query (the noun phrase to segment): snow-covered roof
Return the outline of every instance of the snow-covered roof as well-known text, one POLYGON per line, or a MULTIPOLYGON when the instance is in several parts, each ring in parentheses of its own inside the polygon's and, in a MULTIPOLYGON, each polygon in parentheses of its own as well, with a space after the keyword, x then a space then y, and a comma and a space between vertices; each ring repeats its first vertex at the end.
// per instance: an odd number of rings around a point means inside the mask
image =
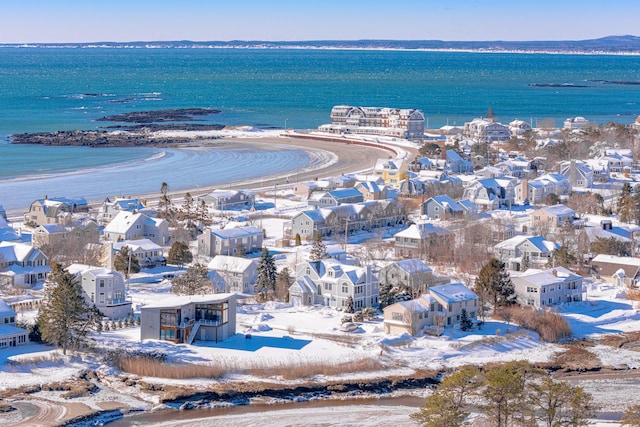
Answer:
POLYGON ((400 268, 406 272, 411 274, 421 272, 432 272, 432 269, 421 260, 413 258, 415 259, 410 259, 395 261, 395 264, 400 268))
POLYGON ((149 251, 162 250, 162 246, 155 243, 149 239, 140 239, 136 240, 126 240, 114 243, 113 244, 113 249, 118 252, 122 247, 126 246, 134 252, 143 251, 149 251))
POLYGON ((541 208, 543 210, 547 212, 556 216, 561 216, 572 215, 576 214, 574 210, 562 204, 557 204, 559 205, 555 205, 541 208))
POLYGON ((395 234, 394 237, 404 237, 418 239, 422 239, 427 237, 432 234, 443 235, 449 234, 449 232, 445 229, 434 225, 430 223, 423 223, 421 224, 412 224, 406 229, 400 232, 395 234))
POLYGON ((433 286, 428 289, 429 293, 433 295, 438 296, 448 303, 451 303, 476 299, 479 297, 476 294, 468 288, 463 283, 450 283, 445 285, 433 286))
POLYGON ((558 248, 558 245, 555 243, 547 240, 542 236, 528 236, 518 235, 506 240, 499 243, 495 245, 495 249, 507 249, 512 250, 516 248, 526 241, 528 241, 538 249, 542 252, 550 252, 558 248))
POLYGON ((193 303, 216 303, 225 301, 233 298, 235 294, 231 293, 218 293, 220 294, 197 295, 180 295, 182 296, 173 295, 169 297, 161 299, 141 307, 142 310, 149 308, 162 308, 181 307, 193 303))
POLYGON ((4 300, 0 300, 0 317, 16 316, 16 313, 4 300))
POLYGON ((224 255, 217 255, 209 262, 207 266, 209 270, 221 271, 236 272, 242 272, 246 270, 253 264, 256 262, 254 259, 250 259, 241 257, 237 257, 224 255))
POLYGON ((635 266, 640 268, 640 258, 634 257, 623 257, 605 254, 599 254, 592 259, 592 263, 606 263, 635 266))
POLYGON ((514 277, 515 280, 524 279, 530 283, 541 286, 562 282, 568 279, 577 279, 582 277, 561 266, 556 267, 544 270, 533 269, 529 269, 522 273, 521 275, 514 277))
POLYGON ((262 234, 262 232, 257 227, 251 226, 245 227, 230 228, 219 230, 212 230, 211 233, 217 237, 222 239, 226 239, 237 238, 251 235, 262 234))

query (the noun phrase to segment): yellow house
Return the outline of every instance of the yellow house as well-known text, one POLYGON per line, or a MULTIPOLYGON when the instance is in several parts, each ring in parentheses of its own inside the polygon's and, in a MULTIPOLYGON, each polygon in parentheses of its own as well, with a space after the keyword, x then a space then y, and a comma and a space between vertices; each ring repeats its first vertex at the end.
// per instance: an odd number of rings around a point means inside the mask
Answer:
POLYGON ((408 168, 405 159, 378 159, 374 168, 374 175, 383 179, 386 184, 398 186, 406 177, 408 168))

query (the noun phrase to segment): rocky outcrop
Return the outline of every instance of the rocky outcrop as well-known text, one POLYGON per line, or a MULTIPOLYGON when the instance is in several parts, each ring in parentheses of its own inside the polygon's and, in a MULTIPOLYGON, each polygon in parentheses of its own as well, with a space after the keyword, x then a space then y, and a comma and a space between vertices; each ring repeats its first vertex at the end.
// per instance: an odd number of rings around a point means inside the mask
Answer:
POLYGON ((97 121, 123 122, 132 123, 150 123, 167 122, 192 121, 199 116, 206 116, 220 113, 220 110, 205 108, 189 108, 185 109, 159 110, 152 111, 133 112, 116 115, 107 116, 97 119, 97 121))

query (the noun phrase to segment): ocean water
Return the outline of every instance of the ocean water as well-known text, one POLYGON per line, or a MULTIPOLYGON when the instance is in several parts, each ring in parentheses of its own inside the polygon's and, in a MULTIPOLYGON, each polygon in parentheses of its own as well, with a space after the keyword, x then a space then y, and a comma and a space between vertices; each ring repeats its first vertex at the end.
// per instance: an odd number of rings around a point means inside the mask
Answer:
MULTIPOLYGON (((419 108, 423 110, 431 127, 462 123, 484 114, 490 106, 500 121, 507 122, 517 118, 534 122, 551 118, 558 126, 565 118, 579 115, 598 123, 612 121, 629 124, 640 114, 640 85, 605 84, 601 81, 640 82, 640 56, 604 55, 566 55, 360 50, 273 49, 182 49, 0 48, 0 141, 14 133, 76 129, 94 129, 110 123, 94 121, 103 116, 142 110, 200 107, 219 109, 221 113, 207 118, 206 122, 230 125, 250 125, 263 128, 313 128, 328 122, 331 106, 338 104, 419 108), (530 83, 583 85, 587 87, 532 87, 530 83)), ((112 165, 131 162, 161 163, 176 156, 153 157, 158 153, 152 149, 120 149, 96 150, 75 148, 23 147, 0 143, 0 204, 9 205, 8 199, 16 197, 3 184, 16 178, 31 177, 34 189, 32 194, 41 194, 52 177, 81 171, 102 171, 112 165)), ((157 182, 133 181, 130 174, 123 172, 114 182, 140 193, 156 190, 157 182)), ((164 169, 164 179, 178 189, 185 169, 173 165, 164 169)), ((221 182, 239 179, 243 168, 222 171, 218 162, 210 165, 221 182)), ((97 182, 91 174, 89 179, 65 181, 63 189, 70 195, 80 195, 83 182, 97 182)), ((288 159, 290 170, 303 167, 313 160, 299 153, 295 160, 288 159)), ((190 184, 210 185, 205 176, 190 179, 190 184)), ((232 155, 254 156, 254 151, 240 151, 232 155)), ((252 169, 253 176, 264 173, 263 168, 252 169)), ((100 191, 117 192, 117 188, 105 188, 100 191)), ((274 160, 266 166, 281 164, 274 160)))

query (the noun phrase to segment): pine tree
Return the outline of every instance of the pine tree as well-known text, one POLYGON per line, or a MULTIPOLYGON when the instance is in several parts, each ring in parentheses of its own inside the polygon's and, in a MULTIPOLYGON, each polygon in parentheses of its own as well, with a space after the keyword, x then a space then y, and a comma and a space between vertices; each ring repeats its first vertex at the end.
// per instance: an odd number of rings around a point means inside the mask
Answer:
POLYGON ((319 232, 314 235, 314 240, 313 245, 311 249, 309 257, 310 261, 319 261, 323 259, 330 258, 327 252, 326 247, 323 242, 322 237, 319 232))
POLYGON ((267 295, 269 291, 275 291, 276 277, 276 269, 274 259, 266 247, 263 247, 261 256, 257 268, 257 280, 255 284, 255 290, 258 294, 260 299, 264 301, 267 299, 267 295))
POLYGON ((171 222, 175 219, 175 209, 173 205, 172 201, 168 193, 169 191, 168 183, 164 182, 161 185, 161 196, 158 202, 158 216, 167 220, 171 222))
POLYGON ((395 303, 395 294, 393 291, 393 286, 389 283, 384 283, 380 285, 379 294, 379 307, 381 310, 386 307, 394 303, 395 303))
POLYGON ((461 313, 460 327, 462 331, 467 331, 473 328, 473 323, 472 321, 469 317, 466 309, 462 308, 461 313))
POLYGON ((128 279, 130 273, 135 274, 140 272, 140 267, 139 262, 136 258, 131 252, 129 246, 123 246, 120 250, 116 255, 114 259, 114 269, 122 273, 128 279))
POLYGON ((47 290, 45 301, 40 307, 37 322, 44 341, 62 348, 65 355, 68 349, 75 349, 84 344, 87 334, 97 328, 97 323, 100 319, 97 310, 86 302, 81 285, 74 275, 57 269, 51 275, 51 288, 47 290))
POLYGON ((187 271, 172 280, 171 292, 177 295, 203 295, 212 293, 213 289, 213 283, 210 279, 207 267, 199 263, 196 263, 188 267, 187 271))
POLYGON ((634 199, 631 186, 629 183, 625 183, 622 188, 617 204, 617 210, 620 221, 625 222, 630 222, 635 219, 634 206, 635 206, 634 199))
POLYGON ((476 391, 481 384, 478 379, 479 372, 475 369, 463 369, 444 378, 436 390, 429 396, 419 412, 410 415, 411 419, 423 426, 436 427, 458 427, 464 425, 464 420, 469 414, 469 408, 476 391))
POLYGON ((348 296, 346 303, 345 312, 348 313, 354 313, 354 302, 352 296, 348 296))
POLYGON ((571 252, 569 247, 565 243, 553 251, 552 256, 547 264, 549 268, 550 267, 561 266, 570 269, 577 263, 578 258, 571 252))
POLYGON ((170 248, 167 261, 171 264, 178 264, 181 270, 184 265, 190 263, 193 259, 193 255, 188 245, 183 242, 179 241, 175 241, 170 248))
POLYGON ((480 300, 481 308, 484 312, 484 306, 487 298, 491 300, 493 304, 494 314, 497 307, 512 305, 516 299, 515 289, 513 284, 506 269, 505 264, 495 258, 491 258, 481 269, 475 283, 475 288, 480 300))
POLYGON ((203 228, 206 227, 210 226, 212 222, 209 212, 208 208, 204 200, 201 200, 200 203, 197 208, 196 215, 197 219, 200 223, 200 224, 203 228))

